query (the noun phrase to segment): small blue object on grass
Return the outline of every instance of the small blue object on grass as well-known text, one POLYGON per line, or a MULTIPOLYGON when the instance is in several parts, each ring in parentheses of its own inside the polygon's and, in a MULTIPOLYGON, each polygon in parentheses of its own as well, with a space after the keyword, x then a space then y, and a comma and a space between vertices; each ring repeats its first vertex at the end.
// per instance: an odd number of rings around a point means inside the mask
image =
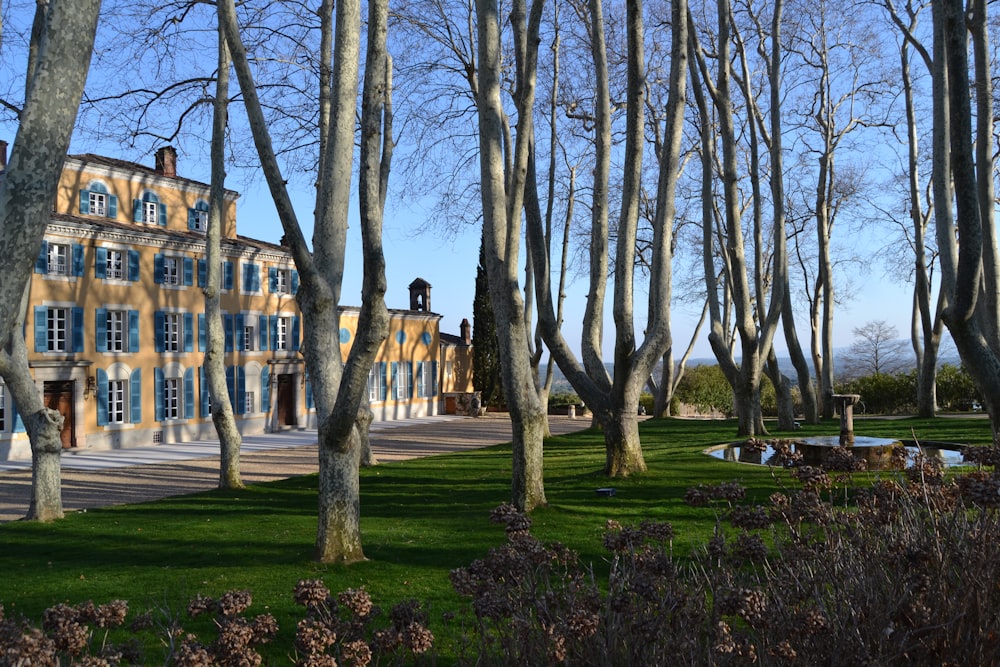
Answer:
POLYGON ((605 497, 614 497, 616 494, 616 489, 612 487, 604 487, 596 489, 597 495, 605 497))

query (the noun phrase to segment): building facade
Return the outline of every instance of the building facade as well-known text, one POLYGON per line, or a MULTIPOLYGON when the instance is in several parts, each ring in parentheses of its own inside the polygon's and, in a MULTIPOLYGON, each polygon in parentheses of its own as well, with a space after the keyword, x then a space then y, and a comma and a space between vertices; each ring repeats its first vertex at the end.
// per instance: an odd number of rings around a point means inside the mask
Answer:
MULTIPOLYGON (((69 156, 65 163, 56 203, 32 274, 25 331, 30 367, 46 405, 64 414, 63 448, 123 448, 215 437, 203 364, 206 339, 203 287, 206 283, 205 234, 208 217, 209 185, 178 176, 176 151, 169 147, 157 151, 154 168, 94 155, 69 156)), ((237 235, 235 192, 226 191, 222 241, 221 287, 227 380, 238 425, 244 434, 316 426, 312 395, 301 351, 302 320, 295 298, 299 277, 287 247, 237 235)), ((440 316, 430 311, 430 285, 419 279, 411 285, 411 310, 390 310, 390 334, 369 374, 369 399, 377 420, 435 415, 445 410, 444 393, 471 391, 471 376, 458 375, 471 348, 441 343, 440 316)), ((30 445, 11 400, 0 382, 0 459, 30 458, 30 445)), ((340 346, 345 360, 357 329, 358 308, 341 308, 340 346)))

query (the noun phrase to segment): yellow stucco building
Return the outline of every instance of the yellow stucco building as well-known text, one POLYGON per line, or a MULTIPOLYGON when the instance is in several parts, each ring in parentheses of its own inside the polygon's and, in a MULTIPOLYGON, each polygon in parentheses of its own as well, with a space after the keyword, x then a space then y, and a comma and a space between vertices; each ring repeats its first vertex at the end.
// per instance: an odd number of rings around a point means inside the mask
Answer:
MULTIPOLYGON (((157 151, 153 168, 95 155, 75 155, 66 158, 56 203, 32 275, 25 331, 30 367, 46 405, 64 414, 63 447, 122 448, 215 437, 203 367, 205 329, 203 285, 206 279, 205 248, 209 185, 178 176, 176 151, 170 146, 157 151)), ((222 244, 222 302, 228 384, 239 426, 245 434, 316 426, 311 391, 300 349, 302 324, 295 298, 299 278, 287 247, 237 235, 235 192, 227 191, 222 244)), ((471 345, 465 320, 459 338, 439 332, 440 316, 430 310, 430 285, 419 278, 410 285, 410 309, 391 310, 390 334, 369 374, 369 398, 376 420, 418 417, 443 413, 471 390, 471 345)), ((0 459, 30 458, 30 446, 10 398, 0 382, 0 459)), ((344 359, 351 346, 358 321, 358 308, 342 308, 340 339, 344 359)))

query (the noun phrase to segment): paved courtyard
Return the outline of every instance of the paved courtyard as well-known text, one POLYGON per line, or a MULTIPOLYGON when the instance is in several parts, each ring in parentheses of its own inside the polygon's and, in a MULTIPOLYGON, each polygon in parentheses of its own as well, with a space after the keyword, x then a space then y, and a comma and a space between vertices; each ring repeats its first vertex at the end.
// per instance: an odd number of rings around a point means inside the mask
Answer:
MULTIPOLYGON (((140 502, 212 489, 217 486, 219 470, 218 443, 213 440, 120 450, 81 450, 64 453, 62 460, 63 505, 66 513, 82 509, 140 502)), ((506 414, 490 414, 481 418, 447 416, 373 423, 371 433, 372 450, 382 463, 477 448, 511 441, 511 424, 506 414)), ((317 472, 316 431, 295 431, 246 437, 241 452, 241 475, 245 484, 253 484, 317 472)), ((16 520, 25 516, 30 501, 31 481, 30 461, 0 462, 0 522, 16 520)), ((552 434, 562 434, 582 430, 590 425, 589 419, 570 419, 564 416, 549 416, 552 434)))

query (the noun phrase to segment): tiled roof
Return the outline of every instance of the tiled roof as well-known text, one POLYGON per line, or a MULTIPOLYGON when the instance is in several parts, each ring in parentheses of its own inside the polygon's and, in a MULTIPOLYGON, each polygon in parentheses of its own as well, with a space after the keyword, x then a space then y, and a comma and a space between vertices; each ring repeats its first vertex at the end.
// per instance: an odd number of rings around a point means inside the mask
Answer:
POLYGON ((439 332, 439 336, 442 342, 446 344, 463 347, 471 347, 471 345, 466 345, 465 341, 459 336, 443 332, 439 332))
MULTIPOLYGON (((68 157, 87 163, 99 164, 109 167, 134 172, 139 172, 150 175, 170 179, 176 181, 206 188, 211 187, 207 183, 179 176, 168 177, 158 172, 153 168, 134 162, 88 153, 84 154, 68 155, 68 157)), ((227 194, 238 196, 238 192, 226 189, 227 194)))

